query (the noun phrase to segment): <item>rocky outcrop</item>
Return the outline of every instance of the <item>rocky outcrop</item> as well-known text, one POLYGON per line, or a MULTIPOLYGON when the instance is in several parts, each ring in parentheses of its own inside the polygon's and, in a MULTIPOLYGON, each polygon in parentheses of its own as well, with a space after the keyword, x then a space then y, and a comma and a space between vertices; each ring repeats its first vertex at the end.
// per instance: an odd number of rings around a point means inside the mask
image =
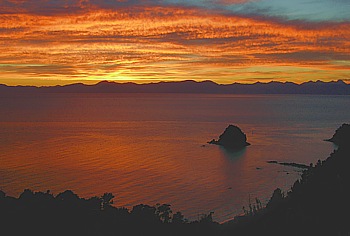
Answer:
POLYGON ((240 128, 234 125, 229 125, 221 135, 220 135, 218 140, 213 139, 209 142, 208 143, 222 146, 228 149, 238 150, 250 145, 247 141, 247 138, 240 128))
POLYGON ((302 169, 308 169, 310 166, 303 164, 291 162, 285 162, 271 161, 267 161, 267 163, 272 164, 277 164, 286 166, 290 166, 302 169))

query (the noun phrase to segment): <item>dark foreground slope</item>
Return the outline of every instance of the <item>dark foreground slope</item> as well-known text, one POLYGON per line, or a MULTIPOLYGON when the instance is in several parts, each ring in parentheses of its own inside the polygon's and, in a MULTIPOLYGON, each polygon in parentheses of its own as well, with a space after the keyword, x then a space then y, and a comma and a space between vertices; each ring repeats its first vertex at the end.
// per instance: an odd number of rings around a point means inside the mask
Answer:
MULTIPOLYGON (((216 235, 350 235, 350 190, 350 173, 349 169, 350 159, 350 140, 346 139, 339 142, 339 147, 327 160, 318 162, 315 166, 311 165, 303 173, 300 180, 296 181, 291 190, 285 195, 277 188, 266 207, 262 208, 259 201, 245 209, 246 215, 237 218, 233 221, 223 224, 213 223, 211 213, 202 216, 200 220, 192 222, 186 221, 180 212, 173 213, 168 205, 159 205, 155 206, 141 205, 136 206, 129 210, 125 208, 116 208, 111 205, 113 197, 111 194, 105 194, 101 197, 95 197, 88 199, 80 198, 71 191, 66 191, 55 196, 50 193, 34 192, 26 190, 17 198, 7 196, 4 192, 0 191, 0 235, 7 235, 216 235)), ((346 136, 341 128, 335 133, 342 134, 334 139, 339 140, 346 136)), ((345 132, 349 132, 347 128, 345 132)))
POLYGON ((259 210, 255 210, 249 211, 246 217, 241 217, 232 222, 225 224, 231 235, 350 235, 350 147, 350 139, 348 139, 350 132, 347 125, 343 125, 336 133, 333 137, 339 145, 338 149, 333 152, 325 161, 319 161, 315 166, 311 165, 303 173, 300 180, 296 181, 290 191, 285 196, 280 190, 276 190, 266 208, 259 210))

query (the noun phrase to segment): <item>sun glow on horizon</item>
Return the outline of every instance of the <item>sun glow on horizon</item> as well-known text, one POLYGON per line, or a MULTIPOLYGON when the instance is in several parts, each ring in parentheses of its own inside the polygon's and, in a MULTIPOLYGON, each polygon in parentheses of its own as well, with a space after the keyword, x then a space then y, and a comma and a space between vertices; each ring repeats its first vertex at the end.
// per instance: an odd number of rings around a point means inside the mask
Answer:
POLYGON ((179 6, 148 6, 141 9, 129 7, 113 10, 92 8, 88 11, 46 15, 27 12, 0 14, 0 83, 11 85, 60 85, 81 82, 89 84, 104 80, 143 83, 166 81, 194 80, 198 81, 209 80, 224 84, 236 82, 247 83, 254 82, 285 81, 300 82, 321 80, 328 81, 350 78, 350 23, 344 22, 328 24, 308 24, 304 22, 283 22, 272 19, 264 19, 223 13, 179 6))

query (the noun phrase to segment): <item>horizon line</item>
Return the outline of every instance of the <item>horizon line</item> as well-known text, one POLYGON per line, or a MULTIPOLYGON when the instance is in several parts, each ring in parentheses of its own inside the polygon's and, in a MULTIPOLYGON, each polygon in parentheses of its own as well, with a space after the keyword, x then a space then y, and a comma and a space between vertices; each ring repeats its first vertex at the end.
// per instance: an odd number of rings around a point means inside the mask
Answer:
POLYGON ((174 83, 172 84, 188 82, 193 82, 198 84, 205 83, 212 83, 216 85, 221 85, 225 86, 230 85, 245 85, 268 84, 274 83, 283 84, 290 84, 301 85, 309 83, 343 83, 350 86, 350 79, 341 79, 328 81, 320 80, 311 80, 299 83, 291 81, 283 81, 273 80, 266 82, 257 81, 250 83, 244 82, 222 83, 218 83, 212 80, 200 80, 202 81, 188 79, 190 80, 169 81, 169 80, 142 83, 138 83, 130 81, 126 82, 125 81, 107 80, 102 80, 95 82, 97 83, 90 84, 82 82, 77 82, 60 85, 61 84, 49 85, 11 85, 3 83, 0 83, 1 86, 12 87, 30 87, 41 88, 62 87, 75 85, 94 86, 104 83, 123 85, 123 84, 144 85, 152 85, 165 83, 169 84, 174 83))

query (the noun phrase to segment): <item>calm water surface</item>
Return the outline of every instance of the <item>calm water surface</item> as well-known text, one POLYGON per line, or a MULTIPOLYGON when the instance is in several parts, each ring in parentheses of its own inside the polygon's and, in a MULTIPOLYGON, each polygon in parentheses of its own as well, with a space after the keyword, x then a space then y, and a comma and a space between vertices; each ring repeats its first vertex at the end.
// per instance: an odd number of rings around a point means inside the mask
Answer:
POLYGON ((116 196, 115 205, 129 207, 141 203, 152 205, 158 203, 170 203, 174 210, 181 210, 189 219, 197 219, 200 213, 214 212, 215 221, 224 221, 242 212, 242 206, 248 204, 248 200, 257 197, 266 203, 276 186, 287 190, 300 175, 299 169, 273 164, 267 164, 268 160, 303 163, 308 164, 327 157, 335 146, 321 140, 331 137, 335 129, 345 122, 350 122, 350 97, 346 96, 255 95, 195 95, 151 94, 48 94, 44 95, 0 96, 0 188, 10 195, 17 195, 26 188, 43 191, 50 189, 56 194, 69 188, 83 197, 99 196, 106 192, 111 192, 116 196), (247 134, 248 140, 252 145, 238 153, 231 153, 218 146, 207 145, 206 142, 219 136, 228 124, 236 124, 247 134))

